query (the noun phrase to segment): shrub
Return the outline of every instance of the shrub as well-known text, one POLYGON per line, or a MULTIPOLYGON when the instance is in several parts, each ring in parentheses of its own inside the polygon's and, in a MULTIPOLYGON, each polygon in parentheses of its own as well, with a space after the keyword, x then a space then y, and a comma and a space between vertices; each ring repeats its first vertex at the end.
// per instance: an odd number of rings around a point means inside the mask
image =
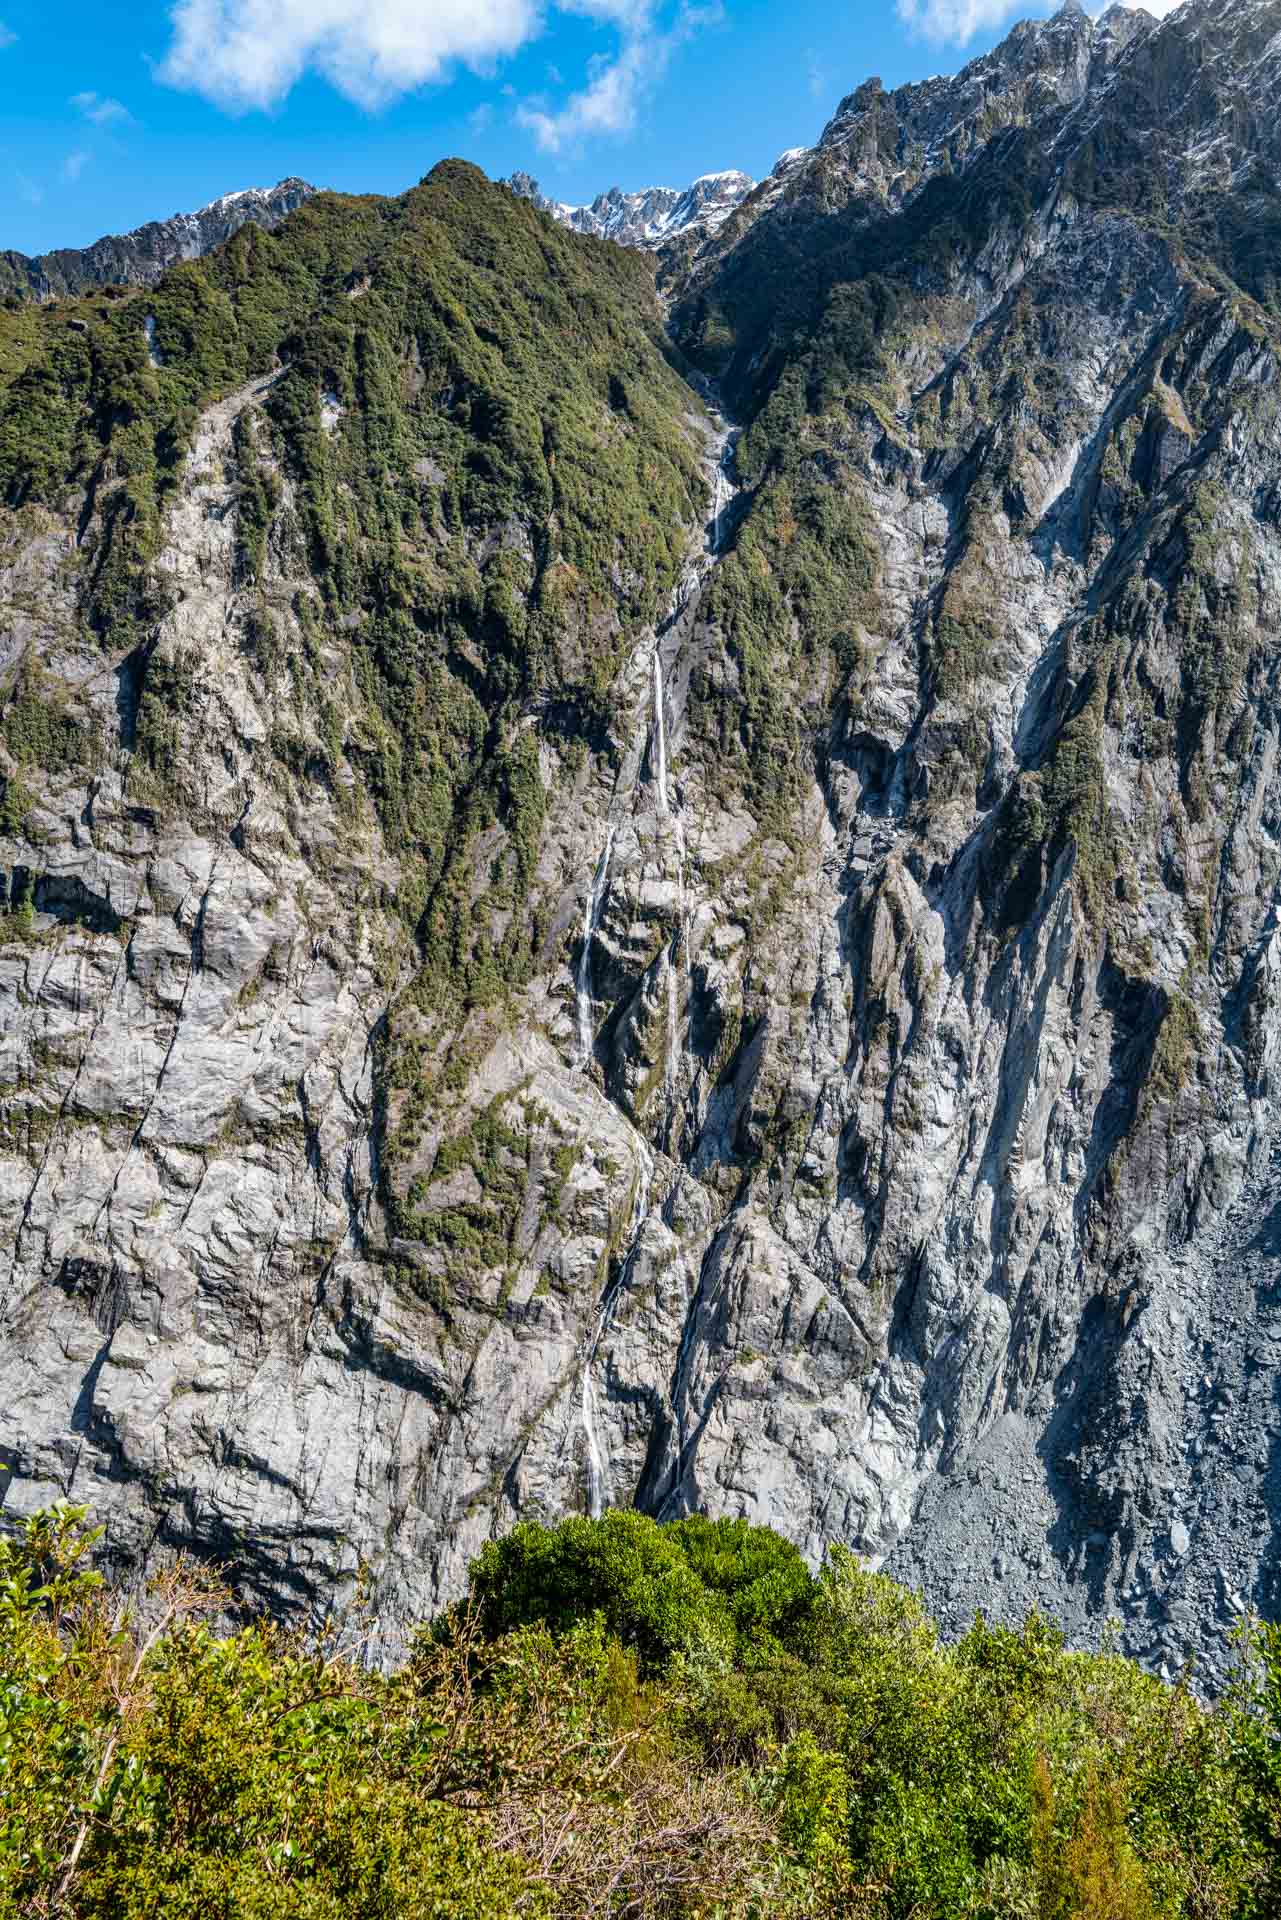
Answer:
POLYGON ((361 1661, 363 1618, 311 1641, 266 1622, 220 1636, 210 1623, 228 1597, 181 1563, 163 1576, 140 1611, 107 1589, 86 1563, 98 1540, 75 1509, 34 1516, 0 1539, 0 1917, 4 1920, 444 1920, 838 1920, 1271 1920, 1280 1910, 1281 1632, 1253 1624, 1230 1696, 1211 1708, 1113 1654, 1075 1654, 1035 1615, 1019 1631, 978 1620, 955 1647, 943 1645, 915 1599, 838 1550, 815 1582, 786 1542, 742 1522, 686 1520, 664 1528, 634 1512, 517 1530, 475 1563, 471 1600, 420 1632, 398 1671, 374 1673, 361 1661))
POLYGON ((573 1518, 554 1530, 527 1523, 484 1549, 472 1571, 471 1593, 486 1631, 494 1634, 537 1620, 559 1633, 597 1614, 624 1644, 635 1648, 645 1672, 661 1672, 673 1659, 727 1665, 750 1648, 763 1653, 780 1633, 788 1634, 813 1602, 813 1582, 799 1554, 769 1530, 738 1521, 692 1518, 664 1527, 638 1512, 611 1511, 598 1522, 573 1518))

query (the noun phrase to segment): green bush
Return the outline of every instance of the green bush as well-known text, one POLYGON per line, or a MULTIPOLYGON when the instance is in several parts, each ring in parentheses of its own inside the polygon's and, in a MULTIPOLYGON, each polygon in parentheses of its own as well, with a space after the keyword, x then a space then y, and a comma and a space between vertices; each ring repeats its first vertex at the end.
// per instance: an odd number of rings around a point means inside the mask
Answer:
POLYGON ((475 1563, 470 1598, 418 1635, 406 1664, 384 1675, 360 1661, 364 1616, 311 1642, 266 1623, 220 1637, 207 1622, 227 1604, 210 1580, 179 1564, 163 1577, 139 1615, 86 1566, 96 1539, 77 1510, 55 1509, 0 1538, 0 1915, 5 1920, 396 1920, 637 1915, 649 1920, 1018 1920, 1274 1920, 1281 1908, 1281 1629, 1248 1627, 1230 1693, 1212 1708, 1113 1654, 1073 1654, 1038 1616, 1016 1630, 979 1620, 957 1645, 944 1646, 915 1598, 837 1550, 816 1580, 778 1536, 741 1522, 686 1520, 664 1528, 634 1512, 517 1530, 475 1563))
POLYGON ((637 1651, 644 1672, 661 1673, 673 1660, 727 1666, 740 1657, 761 1656, 778 1647, 778 1635, 788 1635, 813 1604, 814 1584, 798 1552, 769 1530, 738 1521, 689 1518, 664 1527, 638 1512, 617 1510, 595 1522, 577 1517, 552 1530, 530 1523, 487 1545, 472 1569, 471 1597, 489 1634, 540 1621, 559 1634, 598 1614, 612 1634, 637 1651))

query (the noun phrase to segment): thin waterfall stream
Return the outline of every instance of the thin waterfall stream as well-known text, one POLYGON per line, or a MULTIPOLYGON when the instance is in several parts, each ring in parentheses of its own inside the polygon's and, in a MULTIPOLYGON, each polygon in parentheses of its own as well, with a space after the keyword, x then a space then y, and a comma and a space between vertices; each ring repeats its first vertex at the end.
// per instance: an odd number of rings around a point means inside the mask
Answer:
POLYGON ((608 1454, 602 1448, 596 1420, 596 1398, 592 1375, 595 1361, 615 1305, 625 1285, 651 1211, 653 1164, 646 1156, 632 1217, 629 1244, 616 1276, 608 1286, 600 1302, 591 1339, 587 1346, 582 1373, 580 1397, 580 1416, 586 1454, 588 1510, 591 1519, 599 1519, 611 1494, 608 1454))
POLYGON ((669 794, 664 682, 660 648, 656 644, 654 656, 654 725, 660 819, 667 821, 672 830, 677 856, 677 923, 667 951, 665 970, 666 1007, 664 1080, 669 1134, 674 1130, 679 1099, 678 1040, 681 998, 680 964, 686 941, 686 847, 683 818, 672 810, 669 794))
MULTIPOLYGON (((714 391, 704 388, 714 424, 710 512, 705 526, 703 552, 687 567, 674 592, 669 613, 653 637, 649 668, 651 698, 641 721, 650 738, 650 759, 657 817, 673 834, 677 857, 677 924, 667 950, 665 972, 666 1007, 664 1076, 669 1152, 680 1121, 681 969, 688 953, 687 848, 681 805, 673 806, 662 643, 701 591, 722 556, 729 531, 728 514, 740 489, 733 477, 738 431, 725 419, 714 391)), ((590 1516, 598 1519, 612 1497, 608 1450, 601 1439, 593 1371, 612 1310, 625 1283, 650 1213, 653 1166, 647 1155, 626 1253, 602 1299, 583 1356, 579 1398, 579 1417, 586 1459, 587 1503, 590 1516)), ((618 821, 611 817, 584 911, 582 943, 576 978, 578 1071, 587 1072, 594 1054, 592 961, 594 948, 607 903, 618 821)), ((643 766, 644 748, 638 744, 636 752, 643 766)))
POLYGON ((591 1013, 592 999, 591 963, 595 936, 599 926, 607 893, 610 866, 617 829, 612 822, 608 828, 605 843, 586 904, 582 941, 576 984, 576 991, 580 1070, 585 1070, 590 1063, 593 1045, 591 1013))
POLYGON ((666 817, 670 812, 668 788, 666 729, 664 705, 664 681, 660 647, 656 639, 653 656, 654 727, 656 744, 656 774, 660 815, 666 817))

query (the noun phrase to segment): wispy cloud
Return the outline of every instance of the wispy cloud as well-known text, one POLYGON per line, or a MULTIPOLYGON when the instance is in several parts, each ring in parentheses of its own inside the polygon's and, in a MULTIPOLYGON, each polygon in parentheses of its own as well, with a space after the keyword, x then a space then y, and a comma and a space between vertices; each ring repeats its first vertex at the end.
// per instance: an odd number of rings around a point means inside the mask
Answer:
POLYGON ((63 178, 73 184, 79 180, 90 159, 90 155, 81 149, 68 154, 63 164, 63 178))
POLYGON ((127 124, 132 118, 127 108, 116 99, 102 96, 92 91, 85 91, 72 96, 70 104, 95 126, 104 127, 127 124))
POLYGON ((400 94, 440 77, 453 61, 479 66, 520 49, 542 25, 539 0, 370 0, 177 0, 171 11, 173 42, 158 73, 168 84, 200 94, 229 111, 268 109, 280 103, 308 70, 319 73, 346 97, 371 110, 383 106, 400 94))
MULTIPOLYGON (((441 79, 455 63, 486 71, 496 59, 514 54, 543 32, 549 0, 352 0, 172 0, 172 42, 157 74, 167 84, 202 95, 227 111, 268 110, 278 105, 307 73, 317 73, 348 98, 371 111, 420 86, 441 79)), ((540 100, 528 101, 517 117, 550 149, 590 132, 622 132, 632 125, 644 94, 661 76, 675 48, 700 25, 720 16, 719 0, 684 0, 674 25, 663 26, 656 10, 672 0, 551 0, 557 11, 579 15, 617 30, 622 42, 616 57, 592 61, 585 86, 556 111, 540 100)))
POLYGON ((576 14, 600 22, 614 25, 631 35, 637 35, 649 29, 655 11, 655 0, 559 0, 562 11, 576 14))
POLYGON ((0 20, 0 51, 16 43, 18 37, 4 22, 0 20))
POLYGON ((908 29, 932 41, 965 43, 979 33, 1000 26, 1018 10, 1018 0, 896 0, 896 10, 899 18, 908 29))
POLYGON ((721 5, 684 6, 669 29, 658 28, 648 7, 617 0, 615 4, 592 9, 601 17, 612 17, 624 29, 622 46, 615 58, 599 57, 592 62, 587 86, 570 97, 560 109, 551 112, 543 102, 530 102, 517 109, 517 122, 532 133, 542 150, 555 153, 574 142, 595 136, 628 134, 635 126, 643 100, 662 77, 675 51, 698 32, 724 18, 721 5))
MULTIPOLYGON (((896 0, 896 11, 900 20, 909 30, 937 43, 965 44, 981 32, 996 30, 1015 16, 1027 12, 1026 0, 896 0)), ((1123 4, 1136 5, 1158 18, 1164 18, 1181 4, 1183 0, 1123 0, 1123 4)), ((1059 0, 1040 0, 1033 10, 1043 13, 1055 10, 1059 0)), ((1093 8, 1096 13, 1106 10, 1106 3, 1093 8)))

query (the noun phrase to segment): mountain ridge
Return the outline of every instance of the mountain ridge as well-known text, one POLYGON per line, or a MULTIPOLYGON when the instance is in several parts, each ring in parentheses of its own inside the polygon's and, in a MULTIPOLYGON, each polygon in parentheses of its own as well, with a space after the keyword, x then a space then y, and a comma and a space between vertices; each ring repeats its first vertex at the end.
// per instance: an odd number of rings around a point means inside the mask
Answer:
POLYGON ((757 184, 750 176, 735 169, 701 176, 685 189, 657 187, 626 192, 616 186, 598 195, 590 205, 576 206, 555 202, 543 195, 535 178, 519 171, 507 182, 511 189, 572 230, 633 247, 654 250, 695 233, 703 237, 713 234, 757 184))
POLYGON ((63 248, 34 257, 0 250, 0 295, 9 292, 43 300, 82 292, 93 286, 108 284, 151 285, 178 260, 198 258, 231 237, 247 221, 270 231, 317 191, 302 179, 291 176, 269 189, 244 189, 224 194, 196 211, 149 222, 123 235, 106 235, 84 249, 63 248))

